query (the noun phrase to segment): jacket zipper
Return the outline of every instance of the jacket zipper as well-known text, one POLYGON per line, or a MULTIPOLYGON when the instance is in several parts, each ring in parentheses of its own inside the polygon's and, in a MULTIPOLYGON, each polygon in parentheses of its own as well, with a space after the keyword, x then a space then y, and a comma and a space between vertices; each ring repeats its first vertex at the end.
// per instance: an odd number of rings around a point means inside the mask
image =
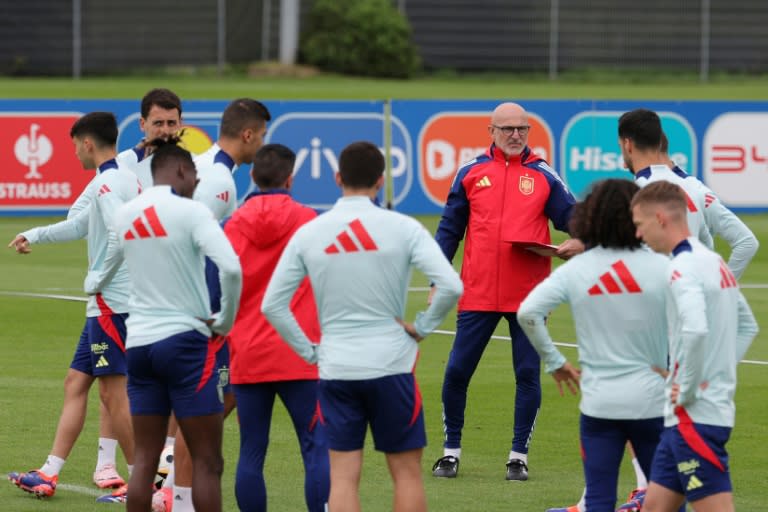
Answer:
MULTIPOLYGON (((504 213, 506 202, 506 184, 509 167, 509 159, 505 159, 505 168, 502 191, 502 204, 501 215, 497 230, 497 248, 496 271, 497 280, 500 275, 500 263, 502 255, 501 252, 501 237, 502 225, 504 217, 504 213)), ((496 310, 499 310, 500 302, 500 293, 501 283, 497 283, 496 288, 496 310)))

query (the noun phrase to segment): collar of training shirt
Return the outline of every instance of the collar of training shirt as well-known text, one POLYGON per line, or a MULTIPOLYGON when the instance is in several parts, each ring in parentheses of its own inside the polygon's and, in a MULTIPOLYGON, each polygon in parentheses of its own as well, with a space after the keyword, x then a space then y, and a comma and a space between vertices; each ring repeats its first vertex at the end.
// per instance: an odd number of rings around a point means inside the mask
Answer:
POLYGON ((231 172, 235 166, 235 162, 231 156, 224 151, 225 150, 220 149, 214 157, 214 163, 219 163, 224 164, 231 172))
POLYGON ((117 169, 118 167, 116 160, 113 158, 111 159, 106 161, 101 164, 98 168, 98 172, 100 173, 104 172, 109 169, 117 169))
POLYGON ((678 244, 672 251, 673 256, 677 256, 683 252, 692 252, 692 247, 689 241, 685 239, 678 244))

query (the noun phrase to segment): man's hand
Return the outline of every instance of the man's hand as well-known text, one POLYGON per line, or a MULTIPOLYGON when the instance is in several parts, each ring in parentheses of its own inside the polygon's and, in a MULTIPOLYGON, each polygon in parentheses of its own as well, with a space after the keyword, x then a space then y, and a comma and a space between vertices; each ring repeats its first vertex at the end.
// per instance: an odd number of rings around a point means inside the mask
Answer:
POLYGON ((670 397, 672 405, 673 404, 677 404, 678 402, 679 397, 680 393, 680 388, 679 384, 675 383, 673 383, 671 387, 671 392, 670 397))
POLYGON ((14 248, 18 254, 27 254, 31 252, 30 244, 28 240, 22 235, 17 235, 8 245, 9 248, 14 248))
POLYGON ((406 322, 399 318, 394 318, 404 329, 408 335, 412 337, 415 341, 419 342, 424 338, 418 334, 414 327, 412 323, 406 322))
POLYGON ((662 377, 666 380, 670 372, 667 369, 656 366, 652 366, 651 369, 662 377))
POLYGON ((558 247, 556 251, 556 255, 562 259, 566 260, 576 255, 584 252, 585 247, 582 241, 578 239, 568 239, 561 243, 558 247))
POLYGON ((554 371, 551 375, 555 380, 561 396, 564 396, 562 383, 565 382, 569 389, 572 395, 578 394, 580 375, 580 370, 576 369, 567 361, 562 367, 554 371))

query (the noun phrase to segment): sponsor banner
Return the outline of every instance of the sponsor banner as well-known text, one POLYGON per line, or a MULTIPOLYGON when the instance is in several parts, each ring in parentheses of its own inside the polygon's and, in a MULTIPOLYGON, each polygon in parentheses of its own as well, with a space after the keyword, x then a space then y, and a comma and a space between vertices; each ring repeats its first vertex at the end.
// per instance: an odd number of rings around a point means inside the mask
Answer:
MULTIPOLYGON (((563 180, 574 195, 580 200, 584 198, 594 182, 604 179, 633 179, 632 175, 626 167, 618 141, 618 119, 625 111, 589 111, 580 113, 572 117, 564 128, 561 138, 561 163, 560 170, 563 180)), ((675 113, 658 111, 663 128, 670 141, 674 141, 674 148, 669 156, 682 168, 691 173, 696 173, 696 138, 692 128, 684 118, 675 113)))
MULTIPOLYGON (((487 112, 441 112, 429 119, 422 127, 419 135, 418 170, 419 181, 425 195, 431 202, 440 207, 444 205, 457 170, 467 162, 484 153, 488 150, 491 140, 489 129, 489 116, 487 112)), ((529 116, 530 131, 528 142, 530 147, 548 162, 553 152, 553 138, 549 127, 544 120, 533 112, 529 116)))
POLYGON ((34 112, 26 113, 0 112, 0 122, 3 134, 0 139, 0 211, 37 209, 57 211, 68 207, 95 174, 84 170, 75 156, 69 132, 71 126, 82 114, 75 112, 34 112))
MULTIPOLYGON (((266 141, 285 144, 297 154, 293 195, 300 201, 319 208, 328 208, 340 195, 334 179, 340 152, 348 143, 368 139, 384 151, 388 118, 390 123, 393 208, 408 214, 440 214, 456 170, 465 162, 485 152, 492 141, 487 130, 492 110, 500 103, 496 100, 467 101, 391 100, 389 118, 385 113, 385 101, 265 101, 273 116, 268 128, 266 141)), ((705 181, 730 206, 739 211, 768 211, 768 196, 760 193, 768 183, 768 145, 760 137, 768 126, 768 102, 717 102, 533 100, 521 102, 530 115, 529 145, 557 171, 577 196, 582 197, 594 181, 609 177, 632 178, 624 168, 618 143, 617 122, 622 112, 641 107, 658 111, 670 140, 670 153, 682 168, 705 181)), ((94 174, 83 170, 75 157, 68 131, 76 118, 83 113, 102 109, 116 113, 119 125, 118 151, 130 148, 140 140, 138 100, 0 100, 0 170, 0 214, 64 213, 94 174)), ((184 101, 184 145, 195 154, 203 152, 219 137, 220 116, 228 101, 184 101)), ((251 189, 248 163, 237 167, 234 174, 240 201, 251 189)))
MULTIPOLYGON (((340 152, 350 143, 363 140, 372 142, 385 154, 383 102, 379 111, 369 112, 346 112, 340 109, 329 108, 324 111, 296 111, 277 115, 270 124, 266 142, 278 142, 292 148, 296 154, 292 194, 298 201, 318 209, 329 209, 341 194, 335 180, 340 152)), ((409 164, 413 158, 413 147, 412 140, 405 126, 396 116, 391 116, 391 146, 390 151, 393 194, 392 200, 395 210, 412 189, 414 179, 412 168, 409 164)), ((379 198, 382 202, 385 194, 382 190, 379 198)))
POLYGON ((736 207, 768 208, 768 122, 768 113, 744 112, 742 113, 728 113, 718 116, 709 126, 705 134, 703 144, 703 178, 708 185, 719 194, 720 199, 726 204, 736 207))

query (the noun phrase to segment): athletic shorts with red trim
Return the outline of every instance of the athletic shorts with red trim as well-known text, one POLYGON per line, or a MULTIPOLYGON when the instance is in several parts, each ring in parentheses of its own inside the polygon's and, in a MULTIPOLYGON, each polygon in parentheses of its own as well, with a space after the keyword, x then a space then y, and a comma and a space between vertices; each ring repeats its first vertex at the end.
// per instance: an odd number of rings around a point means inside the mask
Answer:
POLYGON ((178 418, 182 418, 209 415, 223 412, 223 399, 220 394, 220 374, 216 370, 216 353, 222 344, 193 330, 177 334, 149 345, 129 348, 127 352, 128 378, 128 395, 132 415, 153 415, 168 416, 172 410, 178 418))
POLYGON ((125 375, 127 371, 125 355, 125 346, 126 332, 125 321, 129 315, 112 313, 95 317, 88 317, 82 332, 71 363, 69 367, 95 377, 114 375, 125 375))
POLYGON ((682 420, 678 426, 665 428, 653 459, 650 480, 679 494, 685 495, 688 502, 694 502, 714 494, 732 491, 728 462, 728 456, 725 446, 730 436, 731 428, 727 427, 698 424, 682 420))
POLYGON ((321 421, 325 422, 329 448, 338 451, 350 451, 362 449, 368 425, 370 426, 376 450, 388 453, 396 453, 426 447, 426 435, 421 394, 413 374, 409 373, 364 380, 319 380, 318 391, 321 414, 321 421))

